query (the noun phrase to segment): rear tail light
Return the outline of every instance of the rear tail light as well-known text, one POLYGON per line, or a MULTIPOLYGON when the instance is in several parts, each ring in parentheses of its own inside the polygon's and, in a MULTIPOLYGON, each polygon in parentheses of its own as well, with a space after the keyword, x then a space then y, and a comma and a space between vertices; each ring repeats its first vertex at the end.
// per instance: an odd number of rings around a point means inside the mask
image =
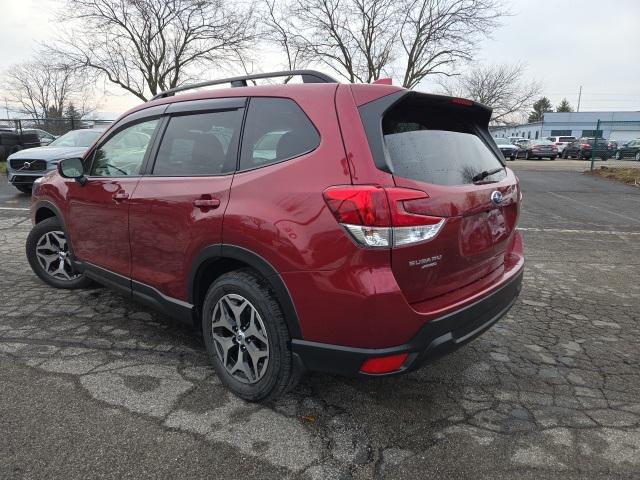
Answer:
POLYGON ((335 186, 324 191, 323 196, 330 210, 338 221, 350 234, 358 244, 373 248, 380 247, 385 248, 412 244, 432 240, 438 234, 445 222, 445 218, 426 215, 424 201, 428 196, 425 192, 397 187, 386 188, 375 186, 335 186))
POLYGON ((587 143, 584 143, 579 146, 582 148, 591 148, 591 145, 587 143))

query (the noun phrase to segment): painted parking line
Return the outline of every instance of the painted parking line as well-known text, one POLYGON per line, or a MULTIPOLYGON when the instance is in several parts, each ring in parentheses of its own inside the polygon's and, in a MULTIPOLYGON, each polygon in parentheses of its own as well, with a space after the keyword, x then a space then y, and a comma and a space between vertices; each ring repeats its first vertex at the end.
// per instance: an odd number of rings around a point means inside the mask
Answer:
POLYGON ((534 227, 518 227, 518 230, 526 232, 543 232, 556 233, 579 234, 587 234, 610 235, 623 235, 640 236, 640 232, 615 231, 607 230, 590 230, 568 229, 542 228, 534 227))
POLYGON ((27 211, 31 210, 29 208, 21 207, 0 207, 0 211, 27 211))

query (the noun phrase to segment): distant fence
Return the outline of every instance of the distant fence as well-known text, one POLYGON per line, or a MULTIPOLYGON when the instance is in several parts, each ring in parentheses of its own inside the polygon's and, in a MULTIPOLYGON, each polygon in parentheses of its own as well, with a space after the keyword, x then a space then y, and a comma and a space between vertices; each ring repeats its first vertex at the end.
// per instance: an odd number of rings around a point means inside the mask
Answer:
POLYGON ((36 129, 45 131, 54 136, 60 136, 72 130, 86 128, 93 128, 101 126, 107 126, 113 122, 113 120, 82 119, 67 117, 59 117, 55 118, 38 118, 0 119, 0 130, 11 130, 19 134, 25 130, 36 129))

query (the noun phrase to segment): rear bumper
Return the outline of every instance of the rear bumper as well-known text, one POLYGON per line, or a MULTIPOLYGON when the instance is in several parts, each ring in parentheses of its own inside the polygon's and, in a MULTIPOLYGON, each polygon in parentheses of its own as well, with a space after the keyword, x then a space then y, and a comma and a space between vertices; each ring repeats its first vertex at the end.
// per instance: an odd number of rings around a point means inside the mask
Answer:
POLYGON ((402 345, 387 348, 375 349, 348 347, 294 339, 292 343, 292 349, 299 362, 307 369, 351 376, 386 376, 395 375, 413 370, 456 349, 480 335, 488 329, 509 311, 520 292, 524 268, 522 266, 518 272, 496 290, 473 303, 437 319, 427 322, 412 339, 402 345), (400 354, 408 353, 407 359, 399 370, 379 375, 361 374, 360 369, 364 361, 371 358, 400 354))

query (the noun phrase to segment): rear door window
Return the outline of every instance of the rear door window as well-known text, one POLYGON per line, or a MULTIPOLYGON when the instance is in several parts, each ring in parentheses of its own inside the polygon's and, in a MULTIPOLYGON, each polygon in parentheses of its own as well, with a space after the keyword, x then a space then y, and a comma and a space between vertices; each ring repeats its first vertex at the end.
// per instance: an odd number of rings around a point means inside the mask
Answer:
POLYGON ((237 145, 242 118, 242 109, 175 116, 171 117, 164 134, 157 155, 152 175, 161 176, 220 175, 234 171, 237 160, 237 145))
POLYGON ((250 102, 243 137, 240 164, 240 170, 250 170, 297 157, 310 152, 317 148, 320 142, 320 136, 308 117, 293 100, 281 98, 252 98, 250 102))
MULTIPOLYGON (((478 173, 499 168, 503 166, 496 154, 479 134, 480 126, 459 110, 440 106, 430 108, 428 104, 415 104, 409 100, 403 100, 389 110, 383 117, 382 128, 387 153, 395 175, 422 182, 441 185, 461 185, 473 183, 472 178, 478 173)), ((500 180, 505 177, 504 169, 488 178, 491 180, 500 180)))

